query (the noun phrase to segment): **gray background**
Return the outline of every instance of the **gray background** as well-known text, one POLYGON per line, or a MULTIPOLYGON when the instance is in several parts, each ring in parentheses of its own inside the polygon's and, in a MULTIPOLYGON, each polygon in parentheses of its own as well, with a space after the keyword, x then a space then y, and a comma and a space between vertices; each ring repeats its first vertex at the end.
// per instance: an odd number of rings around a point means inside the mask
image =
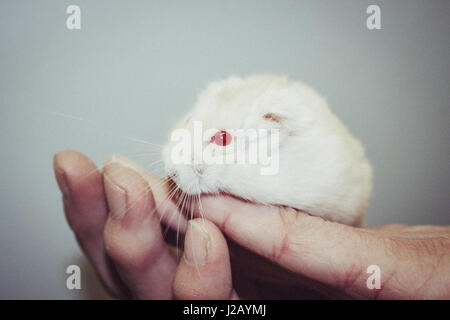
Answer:
POLYGON ((450 90, 449 1, 175 1, 3 1, 0 5, 0 210, 0 298, 88 298, 105 297, 90 269, 86 264, 64 219, 60 197, 52 172, 52 155, 62 148, 76 148, 86 152, 100 165, 111 153, 122 153, 147 167, 157 158, 141 154, 155 149, 131 141, 124 136, 162 143, 171 124, 184 113, 207 82, 233 74, 244 75, 257 72, 286 74, 310 84, 326 97, 334 110, 364 144, 375 169, 375 191, 368 215, 368 225, 395 223, 420 224, 450 224, 450 158, 449 110, 450 90), (83 272, 83 291, 70 291, 65 288, 65 268, 71 264, 81 264, 83 272), (65 27, 66 8, 70 3, 81 6, 82 30, 70 31, 65 27), (369 4, 379 4, 382 11, 382 30, 370 31, 366 28, 366 9, 369 4), (62 117, 59 113, 80 117, 85 120, 62 117))

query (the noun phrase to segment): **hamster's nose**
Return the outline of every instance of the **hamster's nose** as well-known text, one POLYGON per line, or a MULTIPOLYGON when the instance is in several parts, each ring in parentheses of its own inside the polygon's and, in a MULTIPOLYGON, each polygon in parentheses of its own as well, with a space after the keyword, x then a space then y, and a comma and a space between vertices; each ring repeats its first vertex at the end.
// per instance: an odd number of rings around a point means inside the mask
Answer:
POLYGON ((194 173, 198 175, 202 175, 204 172, 204 166, 200 164, 195 164, 197 165, 193 165, 193 169, 194 173))

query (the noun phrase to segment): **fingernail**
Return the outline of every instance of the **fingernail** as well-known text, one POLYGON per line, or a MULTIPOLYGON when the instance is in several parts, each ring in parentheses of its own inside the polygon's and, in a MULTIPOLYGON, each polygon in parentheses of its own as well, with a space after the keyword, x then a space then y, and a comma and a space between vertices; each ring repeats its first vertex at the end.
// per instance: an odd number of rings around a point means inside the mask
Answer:
POLYGON ((207 254, 209 246, 209 237, 205 230, 196 221, 189 221, 184 246, 184 254, 183 256, 187 264, 193 266, 203 266, 206 262, 207 254))
POLYGON ((71 192, 67 178, 67 177, 64 171, 56 170, 57 179, 56 179, 61 192, 63 194, 64 198, 69 198, 71 192))
POLYGON ((116 219, 120 219, 124 217, 127 211, 127 195, 126 190, 119 186, 109 174, 105 173, 104 172, 105 191, 107 195, 108 204, 111 218, 116 219))
POLYGON ((110 156, 110 158, 106 161, 105 165, 109 163, 117 163, 124 167, 131 169, 137 172, 139 171, 131 164, 130 165, 130 161, 124 157, 118 154, 114 154, 110 156))

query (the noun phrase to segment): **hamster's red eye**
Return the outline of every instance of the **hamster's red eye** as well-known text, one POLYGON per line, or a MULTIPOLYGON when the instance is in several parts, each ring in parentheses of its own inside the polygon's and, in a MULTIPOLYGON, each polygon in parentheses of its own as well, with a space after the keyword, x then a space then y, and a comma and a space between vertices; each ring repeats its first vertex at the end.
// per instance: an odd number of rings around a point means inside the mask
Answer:
POLYGON ((212 135, 210 142, 213 143, 217 144, 219 146, 225 146, 231 143, 232 137, 229 133, 223 130, 222 131, 218 131, 213 137, 212 135))

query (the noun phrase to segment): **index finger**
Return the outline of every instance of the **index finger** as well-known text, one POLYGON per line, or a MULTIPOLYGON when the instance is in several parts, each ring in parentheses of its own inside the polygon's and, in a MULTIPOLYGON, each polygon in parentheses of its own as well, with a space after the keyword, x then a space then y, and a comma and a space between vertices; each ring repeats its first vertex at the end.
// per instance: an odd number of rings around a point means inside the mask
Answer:
POLYGON ((345 290, 351 287, 365 288, 366 274, 365 276, 366 263, 371 259, 375 261, 385 261, 383 254, 376 250, 369 232, 367 237, 363 236, 363 230, 329 221, 324 220, 290 208, 260 205, 243 201, 229 196, 202 196, 199 214, 212 221, 232 240, 240 245, 301 276, 345 290))

